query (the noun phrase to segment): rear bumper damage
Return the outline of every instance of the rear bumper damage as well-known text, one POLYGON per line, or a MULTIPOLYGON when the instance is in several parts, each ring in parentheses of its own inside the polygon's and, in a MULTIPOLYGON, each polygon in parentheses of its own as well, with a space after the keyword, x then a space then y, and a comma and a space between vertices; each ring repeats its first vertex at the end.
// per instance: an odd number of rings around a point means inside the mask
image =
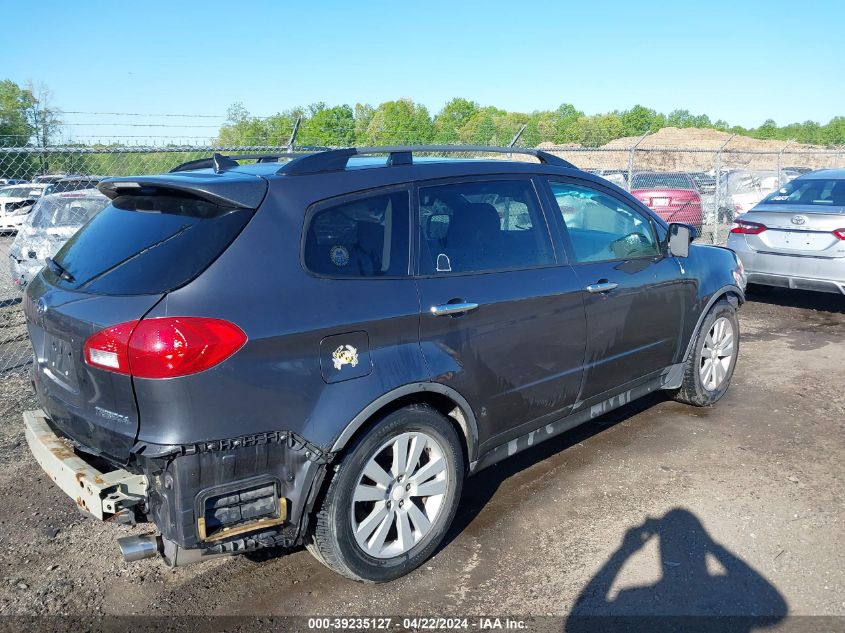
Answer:
POLYGON ((129 467, 136 473, 119 468, 105 472, 94 465, 97 460, 79 453, 51 427, 43 410, 24 412, 26 437, 30 450, 46 473, 86 514, 103 521, 124 514, 154 523, 161 533, 117 539, 126 561, 160 555, 172 566, 183 565, 221 556, 270 547, 291 547, 298 544, 307 527, 307 515, 320 486, 329 456, 294 434, 280 431, 192 445, 164 446, 140 443, 135 446, 129 467))
POLYGON ((38 463, 60 489, 73 499, 83 512, 99 520, 107 520, 120 512, 145 501, 147 495, 148 477, 119 469, 108 472, 102 472, 81 457, 49 426, 45 414, 40 410, 23 412, 25 435, 30 450, 38 463))

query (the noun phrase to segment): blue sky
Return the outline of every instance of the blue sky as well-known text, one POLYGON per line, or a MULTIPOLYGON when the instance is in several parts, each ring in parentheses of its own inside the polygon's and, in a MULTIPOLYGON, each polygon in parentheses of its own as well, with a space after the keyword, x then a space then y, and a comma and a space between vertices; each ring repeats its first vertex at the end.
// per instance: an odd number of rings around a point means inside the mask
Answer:
MULTIPOLYGON (((567 101, 588 114, 626 108, 638 103, 666 112, 681 107, 735 124, 755 127, 771 116, 780 124, 811 119, 823 122, 845 113, 845 48, 837 38, 845 19, 845 2, 837 0, 800 3, 776 1, 689 2, 615 1, 569 2, 483 1, 352 2, 170 1, 70 3, 39 1, 37 9, 22 1, 5 6, 3 23, 34 26, 27 46, 4 47, 0 76, 19 82, 42 81, 53 91, 55 104, 67 111, 224 114, 229 105, 240 100, 252 114, 263 115, 318 101, 352 104, 410 97, 436 112, 450 97, 461 96, 510 110, 552 109, 567 101)), ((215 129, 188 126, 218 125, 217 119, 163 119, 67 115, 66 122, 166 123, 177 128, 141 128, 77 125, 72 128, 77 135, 161 134, 212 136, 215 129)))

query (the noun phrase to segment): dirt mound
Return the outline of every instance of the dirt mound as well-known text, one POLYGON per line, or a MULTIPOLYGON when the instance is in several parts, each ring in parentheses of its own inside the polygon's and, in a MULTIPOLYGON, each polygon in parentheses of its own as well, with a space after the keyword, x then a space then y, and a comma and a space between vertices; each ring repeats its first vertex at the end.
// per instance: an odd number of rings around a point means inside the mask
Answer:
MULTIPOLYGON (((738 151, 771 152, 777 153, 783 149, 786 144, 784 140, 763 140, 707 128, 683 128, 667 127, 645 137, 638 145, 638 149, 671 148, 684 149, 717 150, 725 144, 725 150, 738 151)), ((641 137, 625 137, 614 140, 602 147, 609 149, 619 149, 632 148, 641 137)), ((794 151, 823 150, 825 147, 789 142, 788 150, 794 151)))
POLYGON ((762 140, 706 128, 681 128, 667 127, 645 137, 625 137, 614 140, 598 148, 591 148, 569 145, 540 144, 540 148, 565 158, 583 169, 629 169, 630 149, 636 145, 637 151, 631 167, 633 171, 711 171, 716 169, 718 149, 722 149, 721 168, 745 168, 759 170, 777 170, 779 162, 783 169, 793 166, 814 169, 837 167, 845 157, 842 153, 819 146, 774 140, 762 140))

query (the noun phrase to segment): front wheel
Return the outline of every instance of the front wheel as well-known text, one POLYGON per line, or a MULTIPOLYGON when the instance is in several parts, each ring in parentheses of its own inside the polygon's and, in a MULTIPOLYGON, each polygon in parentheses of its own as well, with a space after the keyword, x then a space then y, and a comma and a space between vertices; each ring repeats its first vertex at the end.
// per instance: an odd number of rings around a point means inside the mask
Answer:
POLYGON ((463 452, 457 433, 448 419, 429 406, 418 404, 405 407, 386 416, 355 442, 343 458, 330 482, 315 518, 313 530, 307 548, 318 560, 337 572, 353 579, 374 582, 388 581, 406 574, 424 562, 441 542, 454 516, 461 491, 464 471, 463 452))
POLYGON ((683 385, 674 397, 678 401, 697 406, 705 406, 712 405, 723 397, 729 386, 736 364, 739 348, 739 325, 736 311, 728 302, 722 301, 715 305, 705 319, 697 335, 696 341, 686 362, 683 385))

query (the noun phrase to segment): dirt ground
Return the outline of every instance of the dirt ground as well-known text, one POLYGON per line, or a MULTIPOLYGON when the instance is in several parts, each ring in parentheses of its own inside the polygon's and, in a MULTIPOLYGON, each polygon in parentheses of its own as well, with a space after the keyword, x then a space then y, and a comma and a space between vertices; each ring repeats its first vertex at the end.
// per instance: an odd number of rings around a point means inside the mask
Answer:
POLYGON ((734 381, 726 398, 713 408, 692 409, 655 394, 490 469, 468 481, 455 525, 444 547, 418 571, 386 586, 363 585, 335 576, 303 551, 224 559, 170 571, 157 559, 127 564, 120 559, 115 541, 121 535, 153 531, 149 526, 128 527, 94 522, 77 514, 74 504, 47 479, 28 453, 21 428, 21 411, 35 405, 24 378, 2 378, 0 409, 0 614, 304 614, 308 615, 457 614, 565 615, 572 613, 694 613, 791 615, 804 614, 845 616, 845 551, 843 461, 845 454, 845 297, 775 291, 752 297, 741 313, 742 349, 734 381))

